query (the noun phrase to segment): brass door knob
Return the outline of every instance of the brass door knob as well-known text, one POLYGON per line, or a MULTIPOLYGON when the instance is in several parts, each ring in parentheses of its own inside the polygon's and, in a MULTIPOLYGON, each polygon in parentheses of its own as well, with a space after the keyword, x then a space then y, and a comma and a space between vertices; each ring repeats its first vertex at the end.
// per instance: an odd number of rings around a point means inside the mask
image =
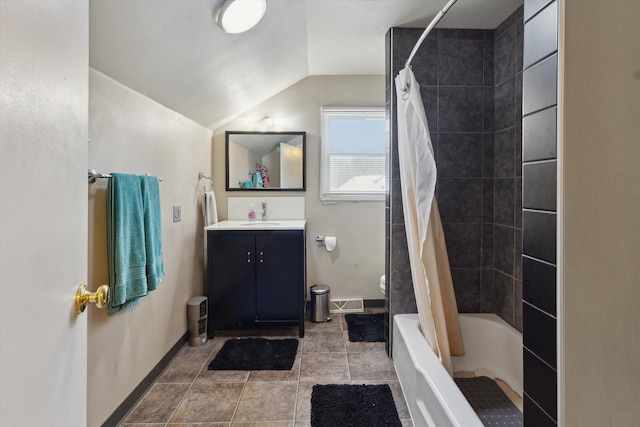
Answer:
POLYGON ((79 314, 83 312, 88 304, 95 303, 98 308, 104 308, 109 302, 110 290, 108 285, 100 285, 95 293, 90 292, 86 284, 80 284, 78 287, 75 298, 75 302, 76 314, 79 314))

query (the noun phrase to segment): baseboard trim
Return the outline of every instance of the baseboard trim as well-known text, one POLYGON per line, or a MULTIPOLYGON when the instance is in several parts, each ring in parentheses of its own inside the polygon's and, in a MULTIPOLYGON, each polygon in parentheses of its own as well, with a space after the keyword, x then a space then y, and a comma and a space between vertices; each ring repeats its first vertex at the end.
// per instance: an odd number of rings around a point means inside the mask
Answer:
MULTIPOLYGON (((365 299, 363 300, 364 308, 384 308, 385 306, 385 299, 365 299)), ((312 301, 309 300, 305 301, 305 309, 306 307, 305 313, 309 313, 311 309, 311 302, 312 301)))
POLYGON ((102 427, 116 427, 121 424, 132 409, 161 374, 179 352, 187 341, 188 333, 185 333, 171 348, 166 354, 141 382, 118 407, 106 421, 102 425, 102 427))

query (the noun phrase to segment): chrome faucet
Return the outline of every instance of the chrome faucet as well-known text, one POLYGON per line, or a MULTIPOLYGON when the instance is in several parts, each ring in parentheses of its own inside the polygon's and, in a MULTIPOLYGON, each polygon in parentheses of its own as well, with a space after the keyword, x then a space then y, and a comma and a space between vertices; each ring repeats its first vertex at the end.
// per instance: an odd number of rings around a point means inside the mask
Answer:
POLYGON ((263 201, 261 203, 261 217, 262 221, 266 221, 267 219, 267 202, 263 201))

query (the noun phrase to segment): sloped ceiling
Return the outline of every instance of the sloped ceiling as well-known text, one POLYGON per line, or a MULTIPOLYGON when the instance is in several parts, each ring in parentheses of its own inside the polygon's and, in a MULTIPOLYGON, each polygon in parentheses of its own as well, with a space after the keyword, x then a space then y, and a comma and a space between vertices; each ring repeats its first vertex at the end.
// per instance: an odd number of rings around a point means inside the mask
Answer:
MULTIPOLYGON (((224 0, 90 0, 90 66, 131 88, 212 130, 309 75, 345 75, 384 74, 384 36, 390 27, 425 27, 445 4, 446 0, 268 0, 267 11, 262 21, 250 31, 235 35, 226 34, 215 24, 215 14, 224 0)), ((522 4, 522 0, 458 0, 438 26, 449 28, 494 28, 522 4)))

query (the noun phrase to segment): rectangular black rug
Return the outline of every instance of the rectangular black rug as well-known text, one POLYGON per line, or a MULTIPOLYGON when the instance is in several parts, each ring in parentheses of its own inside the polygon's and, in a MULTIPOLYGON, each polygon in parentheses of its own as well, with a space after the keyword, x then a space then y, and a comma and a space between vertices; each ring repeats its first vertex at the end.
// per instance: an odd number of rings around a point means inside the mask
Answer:
POLYGON ((361 427, 401 427, 401 422, 398 415, 391 391, 388 385, 343 385, 332 384, 328 385, 313 385, 311 400, 311 427, 334 427, 338 426, 361 427))
POLYGON ((523 426, 523 415, 519 410, 502 390, 495 381, 487 377, 477 377, 473 378, 454 378, 456 383, 482 422, 486 426, 497 426, 501 425, 516 426, 523 426))
POLYGON ((211 362, 208 367, 209 370, 290 370, 295 360, 298 346, 298 339, 274 339, 270 340, 262 338, 248 338, 246 339, 233 339, 227 340, 216 356, 211 362))
POLYGON ((349 341, 354 342, 385 342, 384 325, 384 313, 377 313, 375 314, 346 314, 345 319, 348 325, 349 341))

